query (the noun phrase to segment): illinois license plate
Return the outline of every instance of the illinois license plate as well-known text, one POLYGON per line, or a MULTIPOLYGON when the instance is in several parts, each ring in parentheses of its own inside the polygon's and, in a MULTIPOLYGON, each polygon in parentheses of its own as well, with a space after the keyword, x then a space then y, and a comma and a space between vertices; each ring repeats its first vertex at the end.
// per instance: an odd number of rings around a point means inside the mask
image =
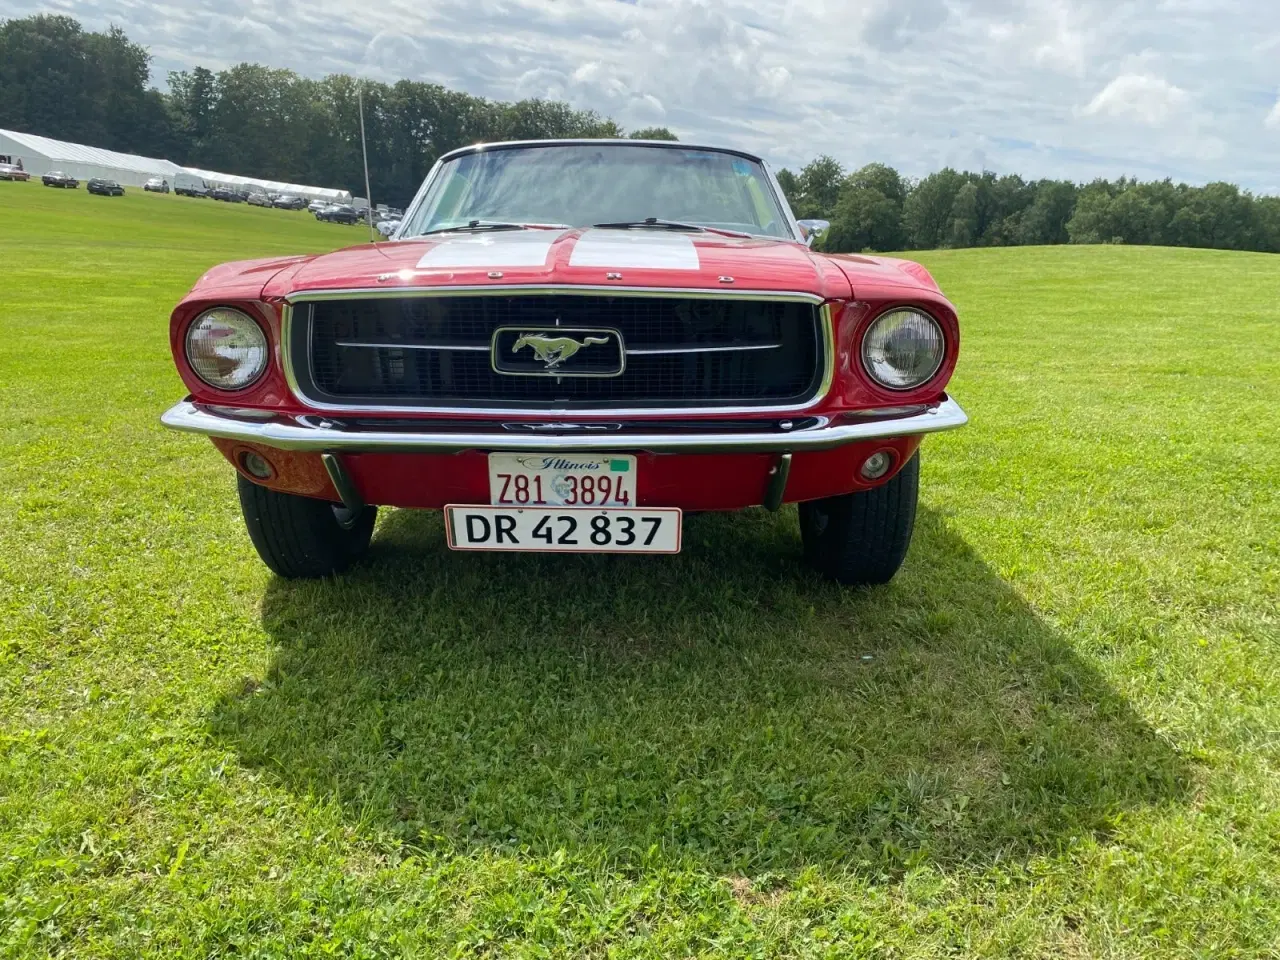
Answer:
POLYGON ((548 552, 678 553, 681 546, 681 510, 677 508, 622 509, 570 507, 511 507, 488 505, 447 505, 445 511, 448 544, 451 549, 548 552))
POLYGON ((575 506, 631 508, 636 505, 637 466, 635 457, 628 455, 538 455, 507 453, 491 453, 488 457, 490 502, 495 505, 526 506, 575 506))

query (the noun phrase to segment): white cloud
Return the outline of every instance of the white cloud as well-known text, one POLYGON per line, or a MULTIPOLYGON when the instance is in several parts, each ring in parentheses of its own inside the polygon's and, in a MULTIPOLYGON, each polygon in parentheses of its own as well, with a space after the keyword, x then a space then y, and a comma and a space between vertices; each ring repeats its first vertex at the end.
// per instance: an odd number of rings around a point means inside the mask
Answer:
POLYGON ((880 47, 895 48, 906 46, 923 34, 928 34, 941 26, 948 16, 948 9, 942 0, 897 0, 872 9, 863 29, 864 36, 871 42, 880 47))
POLYGON ((1122 120, 1136 121, 1152 127, 1163 126, 1183 113, 1190 99, 1186 91, 1159 77, 1145 74, 1124 74, 1117 77, 1098 93, 1082 111, 1085 116, 1099 115, 1122 120))
POLYGON ((1265 119, 1264 124, 1268 128, 1280 130, 1280 96, 1278 96, 1275 104, 1265 119))
POLYGON ((1076 76, 1083 74, 1087 64, 1086 52, 1088 48, 1087 25, 1080 13, 1064 0, 1043 0, 1043 2, 1009 6, 1010 19, 994 19, 987 24, 988 35, 1005 56, 1025 64, 1076 76))
POLYGON ((880 160, 918 176, 951 161, 1037 176, 1168 176, 1200 182, 1225 178, 1256 189, 1275 183, 1273 138, 1257 138, 1259 116, 1280 129, 1280 106, 1273 108, 1280 43, 1280 4, 1273 0, 722 0, 316 0, 0 0, 5 17, 45 11, 52 6, 99 30, 114 22, 151 49, 160 82, 166 71, 201 64, 217 69, 248 59, 317 76, 341 70, 380 80, 427 79, 493 98, 554 97, 610 115, 627 127, 667 124, 684 139, 753 149, 779 164, 800 165, 820 152, 853 166, 880 160))
MULTIPOLYGON (((1199 164, 1220 160, 1227 154, 1227 142, 1215 133, 1212 115, 1200 108, 1187 91, 1152 73, 1122 73, 1109 83, 1079 112, 1082 117, 1103 119, 1116 126, 1132 128, 1135 124, 1142 126, 1148 149, 1153 155, 1173 161, 1189 161, 1199 164)), ((1142 62, 1153 59, 1148 51, 1131 60, 1142 62)))

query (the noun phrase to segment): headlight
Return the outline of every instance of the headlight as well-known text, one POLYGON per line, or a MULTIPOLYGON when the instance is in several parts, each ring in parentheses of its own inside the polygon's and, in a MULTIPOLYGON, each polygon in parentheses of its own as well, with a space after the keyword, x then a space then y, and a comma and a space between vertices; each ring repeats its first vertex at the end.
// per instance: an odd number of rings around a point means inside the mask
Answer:
POLYGON ((231 308, 219 307, 204 312, 188 327, 185 343, 185 352, 190 365, 199 378, 214 388, 230 391, 243 389, 258 379, 266 369, 268 358, 267 340, 260 326, 249 315, 231 308))
POLYGON ((944 336, 938 323, 926 313, 912 308, 901 308, 888 311, 876 319, 864 334, 861 351, 865 371, 879 384, 889 389, 904 390, 915 388, 931 379, 942 364, 945 352, 944 336))

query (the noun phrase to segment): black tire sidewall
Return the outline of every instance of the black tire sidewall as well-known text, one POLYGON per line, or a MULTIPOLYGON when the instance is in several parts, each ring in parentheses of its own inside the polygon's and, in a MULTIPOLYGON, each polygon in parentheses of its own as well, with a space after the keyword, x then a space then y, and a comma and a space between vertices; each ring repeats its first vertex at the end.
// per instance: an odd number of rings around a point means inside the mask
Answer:
POLYGON ((364 555, 368 548, 376 520, 377 507, 366 506, 348 527, 340 523, 329 501, 273 491, 238 475, 238 491, 247 531, 261 559, 274 573, 287 578, 317 578, 343 572, 364 555))
POLYGON ((827 576, 845 585, 870 585, 886 583, 894 576, 905 558, 913 532, 918 500, 920 458, 918 450, 891 480, 876 488, 800 504, 799 512, 805 560, 827 576))

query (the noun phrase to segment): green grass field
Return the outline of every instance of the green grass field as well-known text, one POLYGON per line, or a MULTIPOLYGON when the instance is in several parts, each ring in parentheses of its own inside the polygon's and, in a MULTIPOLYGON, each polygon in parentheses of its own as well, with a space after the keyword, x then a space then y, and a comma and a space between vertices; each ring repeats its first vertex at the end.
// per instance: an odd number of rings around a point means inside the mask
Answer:
POLYGON ((241 524, 231 469, 205 440, 164 432, 157 416, 184 393, 167 354, 167 312, 203 269, 222 260, 356 243, 363 233, 286 212, 140 194, 115 200, 0 182, 0 957, 1106 957, 1280 957, 1280 440, 1280 256, 1147 248, 1021 248, 920 254, 960 308, 966 340, 953 391, 973 417, 968 429, 925 441, 921 522, 903 573, 887 588, 844 593, 802 568, 795 512, 693 517, 679 558, 451 555, 436 514, 386 511, 365 565, 330 583, 283 583, 259 564, 241 524))

